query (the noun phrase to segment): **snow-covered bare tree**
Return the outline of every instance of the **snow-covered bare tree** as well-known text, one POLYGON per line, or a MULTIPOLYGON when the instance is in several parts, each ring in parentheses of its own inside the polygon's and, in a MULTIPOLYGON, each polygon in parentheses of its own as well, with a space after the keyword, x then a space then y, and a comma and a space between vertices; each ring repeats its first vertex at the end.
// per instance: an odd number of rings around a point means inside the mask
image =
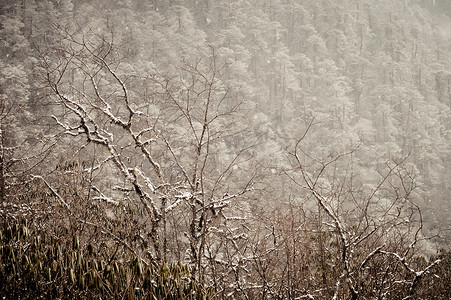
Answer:
MULTIPOLYGON (((105 224, 77 220, 106 230, 128 247, 152 260, 160 261, 189 260, 202 278, 205 270, 206 247, 220 247, 225 239, 238 239, 240 235, 227 231, 230 225, 243 219, 245 206, 239 200, 252 190, 253 171, 251 157, 248 150, 254 143, 252 136, 246 135, 247 129, 245 96, 237 87, 227 84, 227 74, 230 63, 221 58, 212 47, 210 57, 193 60, 180 60, 172 73, 162 73, 150 63, 146 66, 136 66, 125 63, 114 45, 114 36, 101 36, 89 30, 72 34, 62 29, 62 42, 46 55, 42 65, 43 74, 54 99, 52 118, 59 127, 64 141, 71 144, 68 154, 77 155, 76 170, 89 179, 89 201, 102 208, 105 224), (130 227, 105 229, 110 224, 118 221, 134 224, 130 227)), ((69 212, 71 204, 59 195, 69 212)))
POLYGON ((378 297, 387 298, 395 298, 401 295, 403 299, 414 298, 418 282, 427 276, 431 276, 430 272, 441 260, 434 260, 425 265, 417 265, 418 249, 426 250, 427 240, 422 234, 423 224, 421 210, 415 202, 418 197, 416 193, 415 170, 406 163, 406 158, 386 162, 385 168, 381 168, 378 181, 368 184, 357 179, 353 170, 352 156, 358 149, 350 149, 341 153, 331 153, 328 157, 323 158, 305 151, 309 143, 315 142, 306 138, 307 133, 314 126, 313 120, 307 124, 305 134, 296 141, 292 155, 294 168, 288 174, 292 181, 307 193, 305 198, 313 200, 317 207, 318 232, 320 239, 319 257, 322 275, 331 296, 335 299, 347 298, 358 299, 378 297))

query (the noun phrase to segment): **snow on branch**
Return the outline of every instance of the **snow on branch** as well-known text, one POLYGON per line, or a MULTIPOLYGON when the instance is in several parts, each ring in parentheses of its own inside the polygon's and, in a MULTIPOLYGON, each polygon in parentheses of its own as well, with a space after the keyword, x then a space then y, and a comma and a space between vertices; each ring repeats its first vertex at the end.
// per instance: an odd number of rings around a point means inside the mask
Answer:
POLYGON ((68 209, 70 208, 66 201, 60 196, 58 192, 54 189, 53 188, 42 176, 38 175, 33 175, 32 178, 34 179, 38 179, 42 180, 47 187, 52 192, 54 196, 56 196, 59 201, 68 209))
POLYGON ((91 189, 97 192, 101 196, 93 197, 93 200, 101 200, 106 202, 110 204, 112 204, 116 206, 119 206, 119 202, 115 200, 112 199, 112 198, 105 195, 95 186, 92 186, 91 189))

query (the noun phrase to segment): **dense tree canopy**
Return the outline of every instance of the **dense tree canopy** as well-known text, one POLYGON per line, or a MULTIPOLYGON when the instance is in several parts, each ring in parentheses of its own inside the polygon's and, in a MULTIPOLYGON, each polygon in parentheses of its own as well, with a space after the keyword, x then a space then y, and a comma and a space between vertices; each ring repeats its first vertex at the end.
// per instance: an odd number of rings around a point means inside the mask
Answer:
MULTIPOLYGON (((6 228, 18 227, 17 219, 26 220, 32 231, 55 237, 64 244, 79 238, 82 249, 95 243, 97 254, 108 265, 127 263, 164 266, 179 262, 190 266, 190 276, 173 279, 183 287, 191 281, 210 288, 215 298, 403 299, 445 297, 450 253, 437 250, 449 248, 451 219, 449 198, 451 194, 451 6, 448 0, 404 0, 334 0, 168 1, 4 0, 0 5, 0 194, 0 219, 6 228), (434 291, 423 283, 433 278, 434 291)), ((10 255, 24 255, 26 245, 1 238, 0 273, 17 278, 10 255)), ((41 288, 49 279, 37 272, 35 286, 41 288)), ((59 280, 78 293, 77 285, 62 275, 59 280)))

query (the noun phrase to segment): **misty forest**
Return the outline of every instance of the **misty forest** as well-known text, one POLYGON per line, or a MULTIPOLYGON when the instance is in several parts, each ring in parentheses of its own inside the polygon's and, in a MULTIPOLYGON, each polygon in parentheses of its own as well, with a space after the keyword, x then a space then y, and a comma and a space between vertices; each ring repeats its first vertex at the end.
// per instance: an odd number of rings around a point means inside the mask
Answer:
POLYGON ((451 299, 451 0, 0 0, 0 298, 9 299, 451 299))

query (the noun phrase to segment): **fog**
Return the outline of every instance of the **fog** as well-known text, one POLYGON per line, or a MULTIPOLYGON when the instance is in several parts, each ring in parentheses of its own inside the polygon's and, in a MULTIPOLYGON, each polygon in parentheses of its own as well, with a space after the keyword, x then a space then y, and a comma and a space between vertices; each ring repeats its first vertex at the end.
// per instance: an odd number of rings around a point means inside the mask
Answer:
POLYGON ((449 291, 449 249, 451 238, 451 1, 425 0, 388 1, 354 0, 167 1, 5 0, 0 4, 0 186, 3 258, 0 268, 2 296, 63 298, 68 290, 74 298, 183 298, 196 297, 250 299, 445 299, 449 291), (33 254, 27 254, 26 245, 33 245, 33 254))

